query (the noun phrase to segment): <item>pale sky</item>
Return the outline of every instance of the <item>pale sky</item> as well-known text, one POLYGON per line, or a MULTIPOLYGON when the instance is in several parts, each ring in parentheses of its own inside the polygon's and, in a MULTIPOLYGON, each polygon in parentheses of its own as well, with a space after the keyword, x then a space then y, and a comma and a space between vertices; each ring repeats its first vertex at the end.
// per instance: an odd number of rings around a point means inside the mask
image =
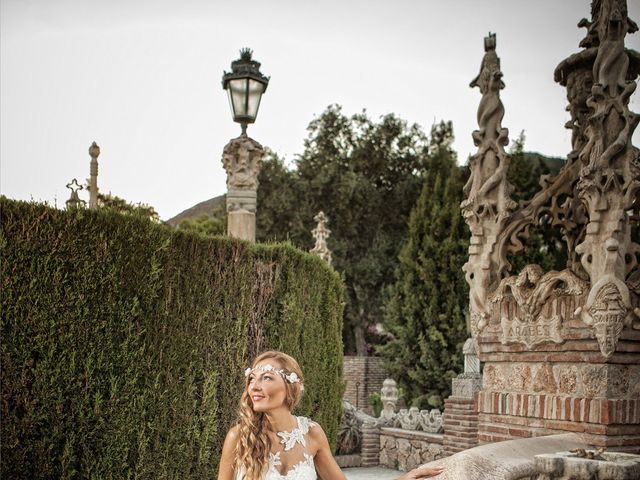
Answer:
MULTIPOLYGON (((567 119, 565 89, 552 81, 556 64, 575 51, 586 32, 575 25, 590 13, 589 0, 329 0, 319 1, 291 0, 231 1, 209 0, 0 0, 0 192, 10 198, 54 202, 61 208, 70 195, 65 186, 74 176, 82 183, 89 175, 89 146, 94 139, 101 148, 98 183, 101 191, 111 192, 130 201, 151 204, 164 220, 203 200, 225 193, 225 174, 221 162, 223 146, 241 130, 232 120, 221 77, 244 46, 252 48, 264 74, 272 77, 255 124, 249 126, 248 135, 291 161, 302 152, 308 123, 329 105, 337 102, 348 116, 366 109, 372 119, 391 112, 428 132, 434 121, 452 120, 461 164, 474 149, 472 139, 480 93, 467 85, 477 75, 483 52, 483 38, 489 31, 497 32, 497 49, 506 85, 502 98, 506 112, 503 122, 512 139, 525 129, 526 149, 564 158, 570 150, 570 133, 563 126, 567 119)), ((630 17, 640 22, 640 1, 628 1, 630 17)), ((627 36, 627 47, 640 50, 640 34, 627 36)), ((632 97, 631 110, 640 112, 638 92, 632 97)))

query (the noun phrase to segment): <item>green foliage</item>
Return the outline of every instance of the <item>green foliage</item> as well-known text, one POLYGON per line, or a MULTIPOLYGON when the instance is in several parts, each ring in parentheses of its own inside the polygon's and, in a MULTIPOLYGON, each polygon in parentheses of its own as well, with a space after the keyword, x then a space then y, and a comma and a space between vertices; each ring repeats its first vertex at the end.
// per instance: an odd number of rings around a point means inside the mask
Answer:
POLYGON ((362 423, 358 416, 356 408, 347 401, 342 401, 342 414, 338 432, 337 451, 337 455, 346 455, 355 453, 361 451, 362 439, 362 423))
POLYGON ((152 206, 141 203, 133 204, 115 195, 98 193, 98 204, 100 207, 113 210, 123 214, 133 215, 148 219, 156 223, 160 223, 160 219, 159 215, 152 206))
POLYGON ((410 216, 408 238, 401 250, 395 283, 388 289, 385 307, 385 325, 393 337, 386 345, 379 347, 379 352, 386 358, 388 370, 404 392, 407 402, 420 408, 442 407, 444 399, 450 394, 451 378, 462 369, 462 346, 467 336, 465 314, 468 298, 468 288, 461 268, 467 259, 469 233, 460 213, 459 205, 462 199, 463 173, 457 166, 455 154, 451 148, 453 137, 451 124, 442 122, 432 129, 428 170, 419 199, 410 216))
POLYGON ((344 291, 339 276, 317 258, 286 245, 253 245, 225 238, 205 238, 171 229, 136 215, 121 215, 109 209, 64 211, 1 198, 0 272, 1 392, 1 478, 175 478, 208 479, 215 475, 224 436, 234 419, 243 383, 242 372, 262 341, 263 348, 279 348, 299 358, 306 373, 306 392, 298 413, 311 416, 324 426, 330 439, 336 438, 340 415, 342 349, 340 339, 344 291))
POLYGON ((178 229, 187 232, 197 233, 198 234, 208 236, 224 235, 226 228, 225 222, 218 218, 207 215, 202 215, 194 219, 185 219, 178 225, 178 229))
POLYGON ((347 353, 367 354, 367 327, 382 320, 382 303, 380 293, 393 277, 400 246, 406 236, 409 213, 419 195, 426 166, 428 143, 425 135, 417 125, 410 126, 393 115, 386 115, 376 123, 363 114, 346 117, 338 106, 331 106, 311 122, 304 152, 295 162, 294 169, 288 170, 282 161, 274 157, 266 160, 259 178, 257 238, 262 239, 287 239, 304 250, 310 249, 314 243, 310 232, 316 226, 312 218, 321 210, 327 214, 332 233, 328 245, 333 254, 335 269, 343 275, 347 288, 347 298, 343 337, 347 353))
MULTIPOLYGON (((545 271, 566 269, 567 255, 566 244, 562 238, 561 229, 552 227, 547 219, 543 218, 540 224, 529 228, 529 238, 523 242, 525 246, 524 250, 515 255, 508 258, 512 265, 511 274, 518 274, 526 264, 540 264, 545 271)), ((549 159, 538 154, 524 151, 525 135, 522 131, 518 138, 514 141, 510 150, 511 160, 508 176, 508 181, 515 187, 511 197, 522 205, 531 200, 540 189, 540 177, 551 173, 545 159, 551 163, 555 159, 549 159)))
POLYGON ((370 405, 371 405, 373 412, 373 417, 378 418, 383 409, 383 405, 380 394, 376 392, 373 393, 369 394, 368 399, 370 405))

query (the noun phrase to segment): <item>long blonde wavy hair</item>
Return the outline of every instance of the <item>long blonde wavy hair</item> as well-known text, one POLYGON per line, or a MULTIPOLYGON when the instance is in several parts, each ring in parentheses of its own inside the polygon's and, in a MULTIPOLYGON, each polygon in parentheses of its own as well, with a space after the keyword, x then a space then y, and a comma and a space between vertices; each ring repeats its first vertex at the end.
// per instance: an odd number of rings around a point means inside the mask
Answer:
MULTIPOLYGON (((242 395, 238 414, 239 420, 238 440, 235 453, 235 470, 244 469, 246 480, 260 480, 268 467, 269 456, 272 446, 269 430, 268 420, 263 412, 254 412, 249 390, 249 377, 247 377, 244 391, 242 395)), ((284 405, 291 411, 297 406, 302 395, 304 378, 299 364, 293 357, 278 351, 266 351, 256 357, 252 364, 252 368, 264 360, 272 359, 288 374, 294 372, 300 377, 300 382, 290 383, 285 380, 286 393, 284 405)))

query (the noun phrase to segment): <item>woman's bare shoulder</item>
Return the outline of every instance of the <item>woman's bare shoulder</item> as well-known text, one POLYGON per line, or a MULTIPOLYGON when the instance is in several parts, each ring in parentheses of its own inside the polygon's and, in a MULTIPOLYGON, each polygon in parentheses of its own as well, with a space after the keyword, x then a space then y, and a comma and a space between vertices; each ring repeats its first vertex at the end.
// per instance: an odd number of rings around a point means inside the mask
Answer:
POLYGON ((309 437, 315 441, 322 443, 326 442, 327 438, 325 433, 322 427, 319 423, 309 420, 309 427, 308 433, 309 437))
POLYGON ((227 443, 231 443, 235 445, 235 443, 237 443, 239 437, 240 429, 240 425, 236 424, 229 429, 225 438, 225 444, 227 443))

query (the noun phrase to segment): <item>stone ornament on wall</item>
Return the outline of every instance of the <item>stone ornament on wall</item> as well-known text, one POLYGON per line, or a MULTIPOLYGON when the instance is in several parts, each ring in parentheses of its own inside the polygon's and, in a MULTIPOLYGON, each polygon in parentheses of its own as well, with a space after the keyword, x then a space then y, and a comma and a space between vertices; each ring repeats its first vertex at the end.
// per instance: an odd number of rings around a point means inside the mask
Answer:
POLYGON ((438 409, 426 410, 420 410, 416 407, 412 407, 408 409, 402 409, 396 414, 393 422, 393 426, 399 427, 405 430, 410 430, 414 431, 421 430, 430 433, 442 433, 443 419, 442 413, 438 409))
POLYGON ((395 416, 395 411, 399 396, 396 382, 392 378, 388 378, 383 381, 383 386, 381 390, 381 399, 383 406, 380 416, 380 419, 384 422, 392 422, 395 416))
POLYGON ((377 421, 377 425, 388 427, 398 427, 403 429, 412 431, 421 430, 425 432, 438 433, 442 431, 442 425, 443 421, 442 414, 438 409, 426 410, 420 410, 416 407, 412 407, 408 409, 402 409, 398 412, 394 412, 398 401, 398 391, 396 382, 392 378, 388 378, 383 381, 383 386, 381 390, 381 399, 383 403, 383 408, 377 421))
POLYGON ((504 316, 501 319, 501 339, 502 344, 522 343, 529 349, 538 344, 548 342, 560 343, 564 342, 561 333, 563 311, 558 306, 557 300, 561 296, 582 296, 588 289, 587 283, 568 270, 559 272, 553 271, 545 273, 539 265, 527 265, 519 275, 506 278, 502 280, 498 288, 489 296, 490 302, 500 304, 505 301, 515 301, 518 310, 512 319, 504 316), (546 316, 543 312, 543 307, 551 303, 552 315, 546 316))
POLYGON ((630 305, 629 292, 625 284, 615 277, 609 275, 604 277, 591 289, 586 306, 579 309, 583 321, 593 329, 603 355, 607 358, 614 353, 623 327, 631 325, 632 317, 631 309, 626 306, 630 305))

